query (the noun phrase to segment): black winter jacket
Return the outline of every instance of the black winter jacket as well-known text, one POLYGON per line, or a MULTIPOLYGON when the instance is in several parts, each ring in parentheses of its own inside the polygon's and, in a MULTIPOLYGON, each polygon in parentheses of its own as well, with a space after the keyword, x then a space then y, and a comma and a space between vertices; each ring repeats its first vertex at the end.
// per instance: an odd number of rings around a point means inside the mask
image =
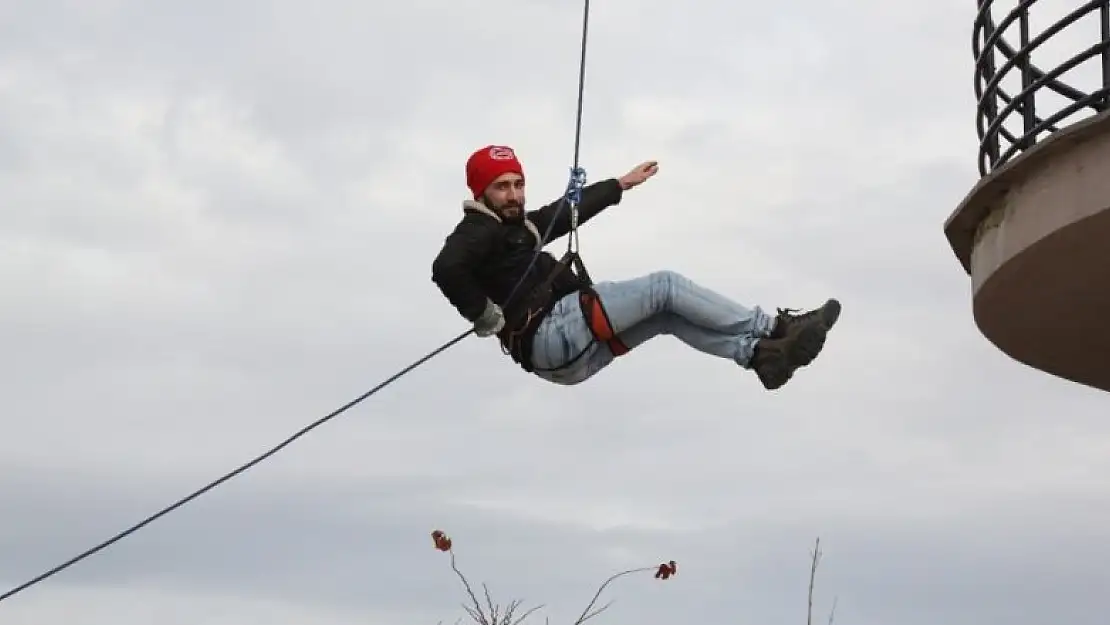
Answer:
MULTIPOLYGON (((504 223, 494 211, 477 202, 468 200, 463 203, 464 215, 449 235, 432 265, 432 280, 461 315, 472 323, 480 317, 490 299, 504 309, 509 330, 514 322, 519 322, 526 306, 540 305, 542 309, 520 336, 522 352, 512 357, 527 370, 531 370, 530 353, 535 329, 558 299, 583 287, 571 272, 566 272, 554 283, 551 298, 537 303, 531 296, 557 265, 556 257, 543 250, 508 307, 503 304, 541 246, 542 237, 561 208, 561 212, 548 238, 548 243, 568 234, 570 227, 570 209, 561 198, 538 209, 526 212, 522 223, 504 223)), ((607 179, 583 188, 578 208, 580 226, 610 206, 619 204, 624 193, 618 179, 607 179)))

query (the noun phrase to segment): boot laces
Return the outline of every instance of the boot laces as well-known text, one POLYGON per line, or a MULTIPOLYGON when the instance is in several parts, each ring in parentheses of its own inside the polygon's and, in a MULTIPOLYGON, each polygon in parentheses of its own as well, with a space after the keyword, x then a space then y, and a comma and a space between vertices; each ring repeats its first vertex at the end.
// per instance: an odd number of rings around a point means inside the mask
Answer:
POLYGON ((811 310, 800 314, 795 313, 801 313, 802 309, 796 308, 777 308, 777 316, 784 318, 799 320, 814 316, 818 313, 818 309, 811 310))

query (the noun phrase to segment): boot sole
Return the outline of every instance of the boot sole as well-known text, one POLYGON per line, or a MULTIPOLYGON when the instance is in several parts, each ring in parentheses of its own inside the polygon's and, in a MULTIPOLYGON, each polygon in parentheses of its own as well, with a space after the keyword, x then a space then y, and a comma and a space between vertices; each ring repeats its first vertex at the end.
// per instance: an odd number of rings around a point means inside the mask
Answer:
POLYGON ((768 390, 777 390, 786 384, 792 377, 793 368, 786 363, 776 363, 775 367, 769 374, 765 371, 758 374, 759 379, 762 385, 768 390))
POLYGON ((814 324, 804 327, 788 344, 784 353, 779 354, 772 364, 766 365, 759 377, 761 382, 767 390, 775 390, 782 387, 790 380, 797 369, 813 361, 820 352, 825 341, 827 331, 823 326, 814 324))

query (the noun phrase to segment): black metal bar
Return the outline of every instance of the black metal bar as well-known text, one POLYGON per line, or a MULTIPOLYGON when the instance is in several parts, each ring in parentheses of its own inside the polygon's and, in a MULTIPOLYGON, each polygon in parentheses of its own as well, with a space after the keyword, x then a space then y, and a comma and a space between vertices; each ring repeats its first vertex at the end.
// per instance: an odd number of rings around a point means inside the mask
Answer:
MULTIPOLYGON (((1110 40, 1110 0, 1106 0, 1100 7, 1101 38, 1105 41, 1110 40)), ((1102 59, 1102 84, 1104 88, 1110 87, 1110 49, 1103 50, 1102 59)), ((1103 101, 1103 106, 1110 106, 1110 94, 1103 101)))
MULTIPOLYGON (((1045 130, 1049 124, 1053 124, 1070 116, 1077 111, 1086 107, 1093 107, 1099 102, 1103 101, 1110 93, 1110 89, 1105 88, 1099 90, 1084 98, 1076 101, 1064 107, 1048 118, 1039 122, 1034 127, 1030 134, 1037 134, 1045 130)), ((1015 141, 999 158, 1000 162, 1006 162, 1021 150, 1026 149, 1021 146, 1019 141, 1015 141)))
POLYGON ((1035 99, 1031 90, 1031 86, 1034 80, 1031 61, 1030 36, 1030 25, 1028 11, 1021 11, 1019 22, 1020 26, 1020 48, 1018 64, 1022 71, 1022 91, 1024 95, 1021 99, 1020 106, 1023 122, 1023 136, 1019 143, 1024 150, 1033 144, 1037 137, 1029 135, 1037 121, 1035 117, 1035 99))
POLYGON ((1049 25, 1035 37, 1031 32, 1029 10, 1039 0, 1021 0, 996 23, 993 14, 994 0, 977 0, 977 12, 973 28, 972 48, 975 61, 976 130, 979 137, 979 172, 985 175, 1034 145, 1040 135, 1053 133, 1075 121, 1070 119, 1085 109, 1101 112, 1110 108, 1110 0, 1089 0, 1049 25), (1100 40, 1046 71, 1034 64, 1032 58, 1037 48, 1068 26, 1089 15, 1097 14, 1101 23, 1100 40), (1100 56, 1102 84, 1089 93, 1063 82, 1060 76, 1082 63, 1100 56), (1056 93, 1072 102, 1044 118, 1039 117, 1038 95, 1045 90, 1056 93), (1013 69, 1021 72, 1021 91, 1012 96, 1000 87, 1001 82, 1013 69), (1006 119, 1019 112, 1022 119, 1022 130, 1019 136, 1005 128, 1006 119), (1015 48, 1005 37, 1006 29, 1016 24, 1019 31, 1019 45, 1015 48), (996 60, 997 56, 1002 56, 1001 65, 996 60))
MULTIPOLYGON (((1010 54, 999 44, 999 49, 1008 59, 989 80, 985 88, 986 93, 993 94, 1002 80, 1011 70, 1022 67, 1018 64, 1024 61, 1024 65, 1030 68, 1039 81, 1047 75, 1056 76, 1063 72, 1058 71, 1060 65, 1046 73, 1040 70, 1029 60, 1032 52, 1066 27, 1074 23, 1108 0, 1090 0, 1088 3, 1074 10, 1063 18, 1052 24, 1043 32, 1033 39, 1025 46, 1010 54)), ((1070 96, 1062 89, 1057 92, 1073 100, 1085 97, 1087 94, 1069 86, 1070 96)), ((1015 10, 1003 21, 1007 24, 1012 23, 1019 15, 1015 10)), ((1071 67, 1085 59, 1077 59, 1073 57, 1063 63, 1072 63, 1071 67)), ((1025 0, 1018 8, 1023 9, 1037 0, 1025 0)), ((998 114, 1007 117, 1015 109, 1011 107, 998 114)), ((1036 91, 1042 86, 1047 86, 1048 82, 1036 82, 1036 91)), ((1021 100, 1025 94, 1024 90, 1018 94, 1017 99, 1021 100)), ((1003 39, 999 36, 996 43, 1001 44, 1003 39)))
MULTIPOLYGON (((997 117, 989 123, 986 133, 991 134, 997 134, 1002 124, 1016 109, 1018 99, 1026 95, 1034 95, 1044 86, 1081 63, 1094 57, 1110 46, 1110 42, 1102 42, 1092 46, 1079 55, 1075 55, 1043 75, 1032 83, 1028 89, 1024 90, 998 113, 997 117)), ((1102 111, 1102 98, 1091 98, 1089 94, 1085 94, 1075 101, 1083 101, 1085 105, 1097 111, 1102 111)), ((1017 143, 1022 144, 1028 140, 1028 136, 1024 134, 1017 143)), ((993 165, 996 166, 1006 160, 999 158, 1000 162, 993 165)), ((1006 153, 1013 154, 1012 150, 1006 153)))
POLYGON ((1000 146, 999 146, 997 133, 988 135, 984 126, 985 121, 996 118, 998 114, 996 98, 987 96, 985 82, 996 73, 994 54, 995 48, 988 43, 995 38, 996 26, 990 16, 991 0, 980 0, 980 13, 973 29, 973 48, 976 59, 975 93, 977 102, 976 122, 978 135, 981 141, 980 148, 980 161, 985 153, 993 163, 998 160, 1000 146), (981 32, 985 40, 980 48, 979 36, 981 32))

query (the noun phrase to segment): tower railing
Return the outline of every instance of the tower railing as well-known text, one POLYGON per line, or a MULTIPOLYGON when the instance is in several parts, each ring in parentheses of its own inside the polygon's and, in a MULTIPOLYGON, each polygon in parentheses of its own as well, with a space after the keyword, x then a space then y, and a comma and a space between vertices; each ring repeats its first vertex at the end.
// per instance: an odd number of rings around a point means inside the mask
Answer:
MULTIPOLYGON (((979 140, 978 164, 980 175, 984 176, 1036 143, 1040 135, 1054 132, 1074 122, 1083 112, 1101 113, 1110 108, 1110 0, 1086 0, 1035 35, 1031 32, 1030 10, 1039 0, 1021 0, 1006 2, 1014 7, 996 23, 994 14, 995 0, 978 0, 978 11, 974 25, 973 48, 975 59, 975 91, 977 102, 977 129, 979 140), (1095 43, 1045 70, 1032 63, 1036 51, 1066 29, 1089 16, 1099 20, 1100 32, 1095 43), (1097 85, 1089 93, 1063 82, 1061 76, 1093 58, 1099 60, 1101 78, 1093 81, 1097 85), (1043 118, 1039 111, 1045 106, 1049 91, 1069 102, 1043 118), (1021 89, 1013 96, 1001 87, 1002 81, 1013 71, 1020 71, 1021 89), (1004 125, 1014 114, 1020 115, 1021 132, 1013 132, 1004 125), (1019 44, 1013 46, 1003 34, 1016 26, 1019 44)), ((1044 2, 1042 8, 1056 3, 1044 2)))

